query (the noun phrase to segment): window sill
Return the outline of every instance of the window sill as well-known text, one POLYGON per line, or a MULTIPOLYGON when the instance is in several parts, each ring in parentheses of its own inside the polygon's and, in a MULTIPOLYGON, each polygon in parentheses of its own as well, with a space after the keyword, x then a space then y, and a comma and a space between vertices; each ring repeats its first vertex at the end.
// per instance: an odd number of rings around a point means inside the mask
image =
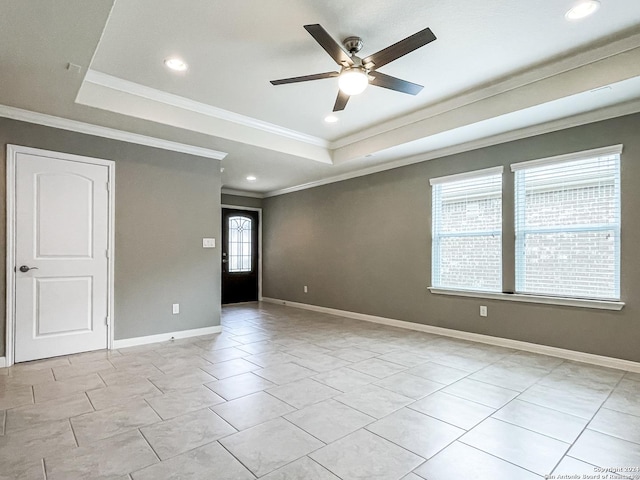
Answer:
POLYGON ((511 294, 464 290, 460 290, 434 287, 428 287, 428 290, 433 294, 458 296, 499 300, 529 303, 533 303, 576 307, 607 310, 619 311, 625 306, 625 302, 614 301, 594 300, 534 295, 522 294, 511 294))

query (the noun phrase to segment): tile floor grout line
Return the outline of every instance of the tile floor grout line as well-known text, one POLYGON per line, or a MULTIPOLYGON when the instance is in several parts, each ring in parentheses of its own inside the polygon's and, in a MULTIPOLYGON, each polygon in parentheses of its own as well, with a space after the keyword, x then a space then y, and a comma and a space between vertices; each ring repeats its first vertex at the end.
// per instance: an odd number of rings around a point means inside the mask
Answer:
MULTIPOLYGON (((287 419, 281 416, 282 419, 290 424, 306 433, 320 442, 323 445, 309 452, 302 457, 300 457, 287 464, 288 465, 304 457, 308 457, 310 460, 315 461, 309 456, 312 454, 326 447, 332 443, 339 440, 339 439, 332 441, 334 442, 327 443, 317 437, 311 433, 287 419)), ((315 462, 328 471, 340 479, 344 478, 339 476, 339 474, 319 463, 315 462)), ((343 438, 355 432, 352 432, 340 438, 343 438)), ((279 468, 283 468, 287 465, 283 465, 283 466, 276 469, 274 471, 278 470, 279 468)), ((272 470, 269 474, 273 472, 272 470)))
MULTIPOLYGON (((621 413, 630 416, 638 418, 640 418, 640 415, 634 414, 636 413, 631 413, 619 410, 617 410, 614 408, 609 407, 605 407, 604 404, 603 404, 598 411, 598 412, 603 409, 618 413, 621 413)), ((639 442, 635 442, 633 443, 637 443, 639 442)))
MULTIPOLYGON (((246 465, 227 448, 220 440, 229 436, 233 434, 231 434, 226 436, 214 441, 215 442, 209 442, 212 443, 217 442, 222 448, 245 468, 250 474, 256 478, 258 478, 256 474, 246 465)), ((234 433, 238 433, 240 432, 236 432, 234 433)))
MULTIPOLYGON (((99 376, 101 380, 106 386, 105 388, 109 386, 106 382, 104 378, 101 374, 101 372, 96 372, 98 376, 99 376)), ((114 366, 114 370, 118 371, 117 367, 114 366)), ((103 371, 102 373, 104 373, 103 371)))
MULTIPOLYGON (((488 417, 501 422, 532 432, 563 443, 569 444, 571 447, 575 441, 569 442, 551 436, 547 434, 536 431, 521 425, 519 425, 510 421, 494 417, 495 413, 505 407, 502 407, 488 417)), ((586 419, 581 417, 577 417, 573 415, 562 412, 556 411, 558 410, 548 409, 556 412, 575 417, 576 418, 585 421, 586 419)), ((536 404, 531 404, 539 407, 546 408, 536 404)), ((576 439, 580 436, 578 435, 576 439)))
MULTIPOLYGON (((262 390, 261 392, 264 393, 276 400, 284 403, 297 411, 301 410, 301 409, 312 405, 314 404, 306 405, 301 408, 299 408, 289 403, 285 400, 279 398, 272 394, 267 391, 269 390, 262 390)), ((269 387, 270 389, 279 388, 279 387, 288 385, 296 382, 300 380, 296 380, 288 384, 280 385, 273 387, 269 387)), ((286 414, 284 415, 287 415, 290 413, 294 413, 295 412, 290 412, 286 414)), ((283 418, 283 415, 279 416, 283 418)), ((260 392, 256 392, 256 393, 260 393, 260 392)), ((314 403, 318 403, 320 402, 316 402, 314 403)))
MULTIPOLYGON (((415 376, 413 377, 419 378, 435 383, 442 385, 444 387, 446 387, 456 382, 454 382, 450 384, 444 383, 425 377, 423 377, 409 371, 416 367, 413 367, 402 373, 406 373, 408 375, 415 376)), ((462 377, 465 378, 467 377, 462 377)))
MULTIPOLYGON (((157 423, 160 423, 180 416, 184 414, 188 414, 193 412, 180 413, 182 414, 167 419, 163 418, 157 410, 151 405, 146 397, 141 397, 143 401, 147 404, 160 419, 160 421, 159 422, 155 422, 148 425, 153 425, 157 423)), ((164 396, 164 393, 163 395, 160 396, 164 396)))
POLYGON ((570 413, 551 407, 545 405, 541 405, 533 402, 529 400, 521 399, 516 397, 503 407, 501 409, 505 407, 510 403, 516 400, 531 405, 541 408, 547 409, 552 411, 558 413, 566 415, 582 420, 589 422, 590 421, 588 417, 582 417, 576 414, 570 413))
POLYGON ((79 448, 79 442, 75 431, 73 427, 73 425, 71 421, 71 416, 68 420, 72 433, 74 437, 74 440, 76 444, 76 447, 79 448))
MULTIPOLYGON (((595 418, 602 409, 605 408, 604 405, 609 399, 615 390, 620 384, 623 380, 626 374, 623 374, 621 378, 617 381, 615 386, 611 390, 607 396, 602 402, 596 411, 588 421, 567 452, 573 447, 578 440, 584 433, 595 418)), ((620 438, 615 436, 606 434, 602 432, 598 432, 597 430, 591 430, 601 434, 606 435, 613 438, 620 438)), ((629 441, 624 439, 620 439, 624 441, 629 441)), ((631 443, 638 444, 635 442, 629 442, 631 443)), ((619 413, 624 413, 623 411, 619 413)))
POLYGON ((497 410, 503 408, 506 404, 510 403, 513 399, 517 398, 517 396, 510 400, 508 402, 503 405, 499 407, 494 407, 494 406, 481 403, 478 401, 463 397, 455 393, 443 391, 446 389, 441 389, 442 392, 460 399, 467 400, 476 404, 480 405, 497 410))
POLYGON ((136 429, 140 434, 154 454, 160 463, 162 463, 163 460, 161 459, 156 451, 153 447, 150 442, 146 437, 142 431, 141 427, 140 427, 136 429))
MULTIPOLYGON (((334 397, 332 400, 336 401, 342 404, 343 405, 375 419, 375 421, 381 420, 394 413, 402 409, 403 408, 409 408, 409 406, 417 402, 417 401, 410 402, 409 404, 403 406, 398 408, 387 414, 382 417, 378 418, 371 414, 358 409, 358 408, 352 405, 349 405, 341 401, 334 397)), ((413 409, 411 409, 419 413, 423 413, 413 409)), ((381 388, 383 387, 379 387, 377 388, 381 388)), ((367 386, 366 384, 365 387, 367 386)), ((345 393, 346 394, 349 392, 345 393)))
MULTIPOLYGON (((625 375, 624 372, 621 377, 611 389, 606 398, 602 401, 597 409, 587 421, 584 426, 566 451, 553 468, 549 473, 553 472, 559 465, 578 441, 587 429, 590 424, 606 402, 623 379, 625 375)), ((557 367, 544 378, 550 375, 559 367, 567 362, 567 360, 557 367)))
POLYGON ((87 391, 86 391, 84 392, 83 392, 87 398, 89 402, 89 403, 93 409, 94 412, 98 411, 95 407, 89 396, 87 391))
POLYGON ((341 480, 343 480, 343 477, 341 477, 335 473, 333 472, 323 465, 316 461, 312 458, 308 456, 308 453, 305 457, 309 459, 309 460, 317 465, 321 468, 333 475, 334 475, 341 480))
MULTIPOLYGON (((568 362, 568 360, 564 360, 545 375, 537 380, 537 381, 518 394, 512 401, 517 399, 528 403, 553 410, 562 413, 567 413, 556 409, 542 405, 540 405, 530 401, 521 399, 519 397, 536 386, 540 384, 543 380, 551 375, 554 371, 568 362)), ((572 416, 577 416, 576 414, 572 416)), ((541 385, 544 386, 544 384, 541 385)), ((582 418, 584 417, 579 417, 582 418)))
MULTIPOLYGON (((417 468, 427 462, 429 459, 420 454, 401 445, 392 440, 387 438, 376 432, 369 430, 367 427, 377 422, 373 422, 362 428, 363 429, 377 437, 394 445, 412 454, 417 456, 424 460, 417 468)), ((433 458, 438 453, 443 450, 467 433, 466 431, 447 444, 429 458, 433 458)), ((383 419, 379 419, 379 421, 383 419)))
MULTIPOLYGON (((573 442, 568 442, 555 438, 543 433, 535 431, 523 426, 515 424, 511 422, 493 417, 493 413, 492 415, 486 418, 483 422, 490 418, 496 421, 522 429, 538 435, 540 435, 553 440, 566 444, 570 447, 573 445, 573 442)), ((481 424, 477 424, 475 428, 481 424)))
POLYGON ((468 447, 476 450, 482 453, 514 466, 522 470, 524 470, 533 474, 540 477, 544 477, 544 474, 540 475, 532 470, 528 469, 521 465, 519 465, 489 452, 483 450, 475 446, 466 443, 458 439, 459 442, 468 447))
MULTIPOLYGON (((297 425, 283 416, 281 416, 277 418, 279 418, 287 422, 296 428, 300 429, 301 430, 307 434, 311 436, 323 444, 322 446, 308 453, 310 453, 314 452, 322 448, 330 444, 322 440, 310 432, 309 432, 302 427, 297 425)), ((296 412, 292 412, 290 413, 294 413, 296 412)), ((265 423, 267 422, 262 422, 265 423)))

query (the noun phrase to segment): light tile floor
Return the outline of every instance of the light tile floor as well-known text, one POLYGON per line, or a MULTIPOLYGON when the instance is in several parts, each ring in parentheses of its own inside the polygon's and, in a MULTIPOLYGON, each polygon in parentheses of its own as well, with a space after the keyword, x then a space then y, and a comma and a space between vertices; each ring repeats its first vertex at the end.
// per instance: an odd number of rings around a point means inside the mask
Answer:
POLYGON ((44 480, 107 479, 129 480, 198 479, 239 480, 261 478, 273 480, 376 479, 448 480, 453 479, 539 479, 547 475, 598 475, 598 468, 628 469, 619 478, 640 478, 640 375, 518 351, 362 322, 271 304, 247 304, 223 308, 223 334, 105 352, 101 351, 21 364, 0 371, 0 479, 44 480))

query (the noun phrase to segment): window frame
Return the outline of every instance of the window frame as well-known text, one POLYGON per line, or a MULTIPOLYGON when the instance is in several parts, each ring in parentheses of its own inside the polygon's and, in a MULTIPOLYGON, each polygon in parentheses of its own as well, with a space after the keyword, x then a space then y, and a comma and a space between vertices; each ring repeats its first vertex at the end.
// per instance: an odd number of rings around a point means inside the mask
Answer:
POLYGON ((500 239, 500 277, 499 282, 501 292, 502 288, 502 264, 503 260, 502 251, 502 226, 504 215, 502 207, 503 196, 502 194, 504 166, 499 166, 440 177, 433 178, 429 180, 432 191, 432 203, 431 207, 432 221, 431 239, 432 241, 431 283, 433 288, 444 289, 450 289, 464 291, 477 291, 491 293, 498 293, 498 291, 489 289, 475 290, 471 287, 467 288, 456 288, 437 285, 436 277, 439 277, 440 269, 440 240, 443 238, 466 237, 478 237, 493 236, 497 235, 500 239), (467 232, 461 232, 454 234, 440 233, 436 227, 438 222, 435 214, 436 200, 438 197, 438 189, 433 187, 459 181, 469 180, 483 177, 496 176, 500 174, 500 191, 501 215, 500 230, 487 230, 467 232))
POLYGON ((515 235, 514 264, 514 273, 516 293, 524 295, 541 295, 550 297, 610 301, 620 301, 620 251, 621 211, 620 178, 622 145, 607 147, 512 164, 511 169, 514 175, 514 231, 515 235), (526 195, 524 180, 517 173, 528 169, 561 164, 575 161, 596 159, 610 156, 618 156, 617 174, 614 179, 614 189, 618 196, 616 205, 617 211, 617 224, 595 224, 588 226, 542 227, 524 227, 525 217, 523 210, 526 206, 526 202, 519 201, 519 191, 526 195), (615 271, 614 286, 615 297, 610 298, 585 296, 574 296, 561 292, 557 294, 524 291, 519 283, 526 271, 524 254, 526 235, 538 233, 566 233, 611 231, 615 231, 615 254, 617 258, 614 265, 615 271))
MULTIPOLYGON (((248 274, 253 273, 255 269, 254 265, 253 250, 253 233, 254 225, 253 218, 247 215, 239 214, 229 215, 227 219, 228 241, 227 250, 228 248, 228 269, 227 273, 232 274, 248 274), (231 269, 232 262, 232 258, 236 257, 240 259, 240 263, 243 263, 243 258, 247 257, 243 254, 237 255, 230 253, 233 251, 232 246, 231 222, 237 219, 242 219, 249 222, 249 243, 248 241, 249 249, 249 268, 247 269, 242 268, 234 270, 231 269)), ((235 244, 240 246, 241 250, 243 246, 246 242, 237 242, 236 240, 235 244)), ((243 229, 243 232, 248 231, 243 229)))
MULTIPOLYGON (((618 286, 620 293, 620 300, 607 300, 525 293, 516 293, 507 287, 515 286, 516 264, 515 226, 516 218, 515 177, 514 173, 512 182, 505 182, 503 177, 503 207, 505 207, 505 200, 509 202, 509 197, 504 188, 510 184, 513 189, 511 199, 514 214, 510 221, 504 214, 510 212, 510 208, 502 208, 503 231, 502 232, 503 240, 501 253, 503 266, 502 278, 503 286, 503 292, 492 292, 432 286, 427 287, 432 294, 462 297, 479 298, 516 302, 616 311, 622 310, 626 303, 622 301, 621 278, 619 267, 616 273, 618 286), (505 283, 505 253, 513 251, 513 269, 509 272, 510 276, 505 283), (505 245, 504 232, 513 233, 513 242, 511 248, 505 245), (513 221, 511 225, 505 222, 513 221)), ((586 159, 600 156, 619 155, 620 178, 622 170, 622 159, 623 145, 619 144, 606 147, 580 151, 572 153, 510 164, 511 172, 534 165, 539 166, 564 161, 586 159)), ((496 169, 503 173, 503 166, 498 166, 491 168, 429 179, 431 184, 457 178, 461 179, 496 169)), ((618 229, 622 231, 622 197, 620 193, 618 208, 619 216, 618 229)), ((434 253, 432 244, 431 267, 433 272, 434 253)), ((622 241, 620 237, 618 247, 622 241)), ((433 204, 431 210, 433 216, 433 204)))

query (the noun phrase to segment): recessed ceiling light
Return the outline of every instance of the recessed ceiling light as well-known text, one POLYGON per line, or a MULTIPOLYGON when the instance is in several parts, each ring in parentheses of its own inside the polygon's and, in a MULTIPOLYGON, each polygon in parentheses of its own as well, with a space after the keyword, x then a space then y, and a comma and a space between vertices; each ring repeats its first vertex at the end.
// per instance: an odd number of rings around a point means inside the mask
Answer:
POLYGON ((339 121, 339 119, 337 116, 333 115, 329 114, 331 115, 327 115, 324 119, 325 122, 330 123, 335 123, 339 121))
POLYGON ((182 60, 181 59, 176 57, 171 57, 173 58, 168 58, 164 60, 164 64, 170 69, 176 71, 185 71, 188 69, 188 65, 182 60))
POLYGON ((570 21, 577 20, 584 18, 594 13, 598 10, 600 6, 600 2, 597 0, 582 0, 573 7, 565 14, 565 18, 570 21))
POLYGON ((254 175, 250 175, 246 177, 246 180, 252 182, 257 180, 257 177, 253 176, 254 175))

